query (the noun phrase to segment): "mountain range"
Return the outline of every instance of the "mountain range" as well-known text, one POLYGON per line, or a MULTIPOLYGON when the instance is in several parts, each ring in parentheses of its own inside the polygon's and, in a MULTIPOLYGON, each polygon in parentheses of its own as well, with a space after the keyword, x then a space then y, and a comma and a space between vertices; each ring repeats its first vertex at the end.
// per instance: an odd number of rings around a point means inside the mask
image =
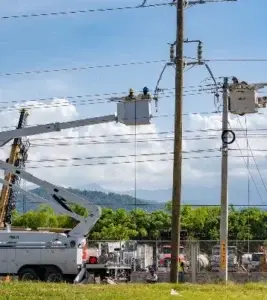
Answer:
MULTIPOLYGON (((160 202, 145 200, 133 197, 129 195, 103 191, 79 189, 68 188, 67 190, 72 193, 80 196, 86 199, 92 203, 98 205, 102 207, 110 208, 115 210, 119 208, 123 208, 127 210, 132 210, 136 208, 140 208, 149 212, 165 208, 165 202, 160 202)), ((21 212, 23 211, 34 210, 39 206, 41 202, 37 202, 30 199, 26 196, 19 195, 16 200, 17 206, 17 210, 21 212)), ((49 196, 43 188, 38 188, 28 191, 39 196, 45 199, 49 199, 49 196)))
MULTIPOLYGON (((265 201, 264 196, 266 192, 262 183, 256 182, 257 189, 252 181, 250 182, 249 193, 248 192, 248 183, 247 178, 234 179, 229 176, 228 197, 230 204, 247 206, 249 201, 250 205, 262 205, 265 201), (259 193, 261 194, 261 198, 259 197, 259 193)), ((219 182, 217 185, 207 185, 209 184, 202 185, 196 182, 197 183, 183 184, 182 189, 182 203, 198 206, 203 205, 215 205, 220 203, 221 189, 219 182)), ((114 193, 122 195, 128 195, 146 201, 163 203, 172 199, 172 191, 171 187, 166 189, 139 189, 135 190, 115 191, 114 193)), ((85 187, 85 189, 97 191, 101 191, 108 194, 110 191, 96 184, 90 184, 85 187)))
MULTIPOLYGON (((149 190, 144 189, 113 192, 106 189, 97 184, 89 184, 79 188, 68 188, 68 190, 87 199, 93 203, 101 206, 114 209, 123 208, 129 210, 140 208, 151 212, 152 211, 164 208, 167 201, 171 200, 172 196, 172 189, 161 189, 149 190)), ((182 204, 190 204, 195 206, 214 205, 220 204, 220 186, 203 186, 183 185, 182 196, 182 204)), ((255 205, 260 205, 264 204, 264 198, 259 198, 258 192, 252 184, 251 185, 249 194, 247 187, 243 182, 235 181, 234 184, 229 185, 229 189, 228 193, 229 197, 229 204, 240 206, 255 205)), ((19 211, 23 211, 35 209, 39 204, 36 203, 24 196, 19 196, 17 200, 17 208, 19 211)), ((44 198, 48 199, 49 195, 41 188, 31 189, 30 191, 44 198)))

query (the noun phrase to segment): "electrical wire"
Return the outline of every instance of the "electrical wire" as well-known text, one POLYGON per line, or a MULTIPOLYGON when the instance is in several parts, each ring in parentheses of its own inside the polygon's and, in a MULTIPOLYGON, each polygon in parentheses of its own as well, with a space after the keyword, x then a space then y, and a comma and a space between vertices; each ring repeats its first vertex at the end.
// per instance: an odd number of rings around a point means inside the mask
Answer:
MULTIPOLYGON (((156 153, 142 153, 136 154, 138 153, 133 154, 121 155, 98 156, 80 157, 59 158, 55 159, 49 159, 31 160, 27 160, 28 164, 30 162, 36 162, 40 163, 45 162, 64 161, 77 161, 84 160, 103 159, 123 158, 133 157, 144 156, 154 156, 173 155, 173 152, 160 152, 156 153)), ((219 149, 197 149, 199 150, 182 151, 182 153, 186 154, 195 153, 212 152, 216 152, 221 150, 219 149)), ((137 150, 136 148, 135 151, 137 150)))
MULTIPOLYGON (((24 99, 12 101, 0 101, 0 104, 17 104, 27 102, 37 102, 52 101, 56 99, 64 99, 69 100, 86 98, 101 97, 101 99, 107 99, 111 98, 106 96, 117 96, 119 95, 126 96, 128 92, 122 91, 120 92, 113 92, 97 93, 93 94, 73 95, 59 95, 51 97, 42 98, 28 99, 24 99)), ((204 85, 196 85, 184 86, 184 92, 207 91, 212 90, 214 85, 212 84, 208 84, 204 85)), ((167 92, 165 91, 171 92, 171 91, 175 92, 175 88, 164 88, 164 89, 161 93, 163 94, 167 92)), ((143 91, 138 89, 137 93, 142 93, 143 91)))
MULTIPOLYGON (((132 62, 115 64, 98 65, 92 66, 84 65, 86 66, 84 66, 68 68, 54 69, 37 70, 33 70, 17 72, 10 72, 0 73, 0 76, 4 76, 25 75, 29 75, 33 74, 37 75, 47 73, 60 72, 81 71, 92 69, 108 68, 123 67, 125 66, 142 65, 160 63, 166 63, 167 61, 166 59, 162 59, 160 60, 132 62)), ((248 59, 243 58, 237 59, 239 58, 228 58, 224 59, 205 59, 202 61, 207 62, 260 62, 267 62, 267 58, 246 58, 248 59)))
MULTIPOLYGON (((96 99, 81 99, 63 103, 47 104, 46 103, 22 104, 18 106, 4 106, 6 107, 0 106, 0 110, 11 111, 15 111, 23 109, 21 108, 30 109, 47 109, 61 107, 73 106, 73 105, 77 106, 92 105, 101 104, 114 103, 118 103, 122 101, 118 100, 113 100, 110 98, 100 98, 96 99)), ((208 94, 213 94, 210 89, 203 89, 199 90, 194 91, 196 92, 188 93, 184 94, 184 96, 190 96, 208 94)), ((172 98, 174 97, 173 92, 165 92, 163 93, 162 94, 162 99, 167 98, 172 98)))
POLYGON ((77 67, 68 68, 56 69, 35 70, 16 72, 12 72, 0 73, 0 76, 4 76, 23 75, 28 75, 33 74, 37 75, 46 73, 61 72, 80 71, 92 69, 108 68, 123 67, 125 66, 142 65, 167 62, 165 61, 167 60, 155 60, 151 61, 142 61, 114 64, 98 65, 92 66, 88 65, 77 67))
POLYGON ((204 59, 204 62, 267 62, 267 58, 221 58, 223 59, 217 58, 214 58, 210 59, 204 59))
MULTIPOLYGON (((37 147, 50 147, 65 146, 63 147, 72 146, 97 145, 105 145, 126 144, 138 143, 163 142, 173 142, 174 138, 172 137, 165 137, 161 138, 147 138, 135 140, 126 139, 112 140, 106 140, 102 141, 98 140, 82 141, 75 141, 70 143, 69 140, 55 143, 32 143, 31 141, 31 146, 32 148, 37 147)), ((183 137, 183 141, 195 141, 214 140, 218 140, 220 137, 220 135, 206 136, 198 135, 200 136, 195 136, 191 137, 185 136, 183 137)), ((236 151, 234 150, 242 151, 241 147, 240 149, 231 149, 229 150, 236 151)), ((240 139, 245 137, 240 136, 236 136, 240 139)), ((88 138, 90 137, 86 137, 84 138, 88 138)), ((41 139, 44 140, 45 142, 45 139, 41 139)), ((266 135, 265 138, 267 137, 266 135)))
MULTIPOLYGON (((264 203, 263 199, 260 193, 256 183, 247 163, 245 159, 245 156, 244 156, 240 146, 239 145, 236 138, 235 142, 238 147, 241 154, 241 156, 243 159, 248 172, 250 177, 252 180, 255 188, 259 197, 262 202, 263 203, 264 203)), ((230 129, 231 131, 232 129, 230 124, 228 121, 228 125, 230 129)))
MULTIPOLYGON (((91 166, 112 165, 133 164, 134 164, 135 161, 117 161, 113 162, 101 162, 93 163, 73 164, 63 164, 45 165, 41 165, 39 164, 35 166, 27 166, 27 169, 31 169, 52 168, 61 168, 80 167, 91 166)), ((160 159, 156 159, 136 160, 136 164, 137 163, 158 162, 166 162, 173 161, 173 158, 162 158, 160 159)), ((183 160, 190 160, 192 159, 197 160, 215 158, 221 158, 221 156, 197 156, 195 157, 183 157, 183 160)), ((239 155, 234 155, 236 156, 231 156, 229 157, 236 158, 244 158, 247 156, 239 155)))
MULTIPOLYGON (((122 161, 118 162, 101 162, 93 163, 73 164, 68 164, 70 165, 65 164, 49 165, 45 165, 27 166, 27 169, 31 169, 50 168, 57 168, 76 167, 94 166, 109 165, 115 165, 128 164, 132 164, 135 162, 133 161, 122 161)), ((136 163, 158 162, 168 162, 174 160, 171 158, 163 158, 161 159, 152 159, 140 160, 136 160, 136 163)), ((194 159, 204 159, 215 158, 219 158, 222 156, 205 156, 199 157, 192 157, 188 158, 184 157, 183 160, 194 159)))
MULTIPOLYGON (((253 160, 257 169, 259 175, 262 183, 266 192, 267 192, 267 188, 262 175, 256 160, 254 156, 254 154, 250 146, 249 139, 248 141, 247 129, 246 131, 245 130, 246 134, 247 135, 245 135, 247 143, 247 147, 250 151, 252 155, 253 160)), ((239 115, 238 117, 238 121, 241 127, 242 128, 244 129, 240 120, 239 115)), ((245 120, 246 122, 246 119, 245 120)))
POLYGON ((135 6, 129 6, 110 8, 105 8, 89 9, 70 11, 64 11, 54 12, 30 14, 16 15, 4 16, 0 16, 0 20, 17 19, 31 18, 34 17, 34 18, 38 17, 59 16, 64 16, 71 15, 88 13, 105 12, 120 11, 137 9, 142 8, 153 8, 167 6, 173 3, 169 2, 166 2, 168 3, 158 3, 145 5, 135 6))
MULTIPOLYGON (((62 136, 58 137, 36 138, 31 138, 31 141, 51 141, 56 140, 54 141, 63 140, 83 139, 90 138, 100 138, 121 137, 128 137, 135 136, 135 133, 125 133, 123 134, 118 134, 106 135, 108 134, 101 135, 97 135, 75 136, 65 136, 67 137, 62 136)), ((160 131, 158 132, 142 132, 136 133, 136 135, 147 136, 152 137, 150 136, 159 135, 165 135, 174 134, 174 131, 160 131)), ((183 130, 184 133, 195 133, 199 132, 204 133, 216 132, 221 133, 221 129, 208 128, 206 129, 205 129, 183 130)), ((267 152, 267 149, 251 149, 251 151, 267 152)), ((266 129, 258 128, 260 129, 247 129, 247 131, 251 131, 251 132, 264 130, 265 131, 266 129)), ((242 129, 238 128, 237 128, 232 129, 236 132, 242 131, 242 129)), ((230 148, 229 150, 235 151, 240 149, 230 148)), ((211 137, 215 137, 217 136, 213 136, 211 137)), ((267 133, 266 136, 267 138, 267 133)), ((211 136, 206 136, 209 137, 211 136)))

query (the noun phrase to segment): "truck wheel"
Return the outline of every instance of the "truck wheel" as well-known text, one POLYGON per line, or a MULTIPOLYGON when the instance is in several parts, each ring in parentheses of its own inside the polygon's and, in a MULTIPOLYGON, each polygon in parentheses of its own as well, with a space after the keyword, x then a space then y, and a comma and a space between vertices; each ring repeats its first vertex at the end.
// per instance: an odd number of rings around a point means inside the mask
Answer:
POLYGON ((64 280, 64 278, 61 272, 55 268, 48 268, 46 271, 44 278, 44 281, 49 282, 63 282, 64 280))
POLYGON ((20 281, 39 281, 39 277, 35 271, 33 269, 29 268, 24 268, 26 269, 22 269, 19 273, 18 276, 20 281))

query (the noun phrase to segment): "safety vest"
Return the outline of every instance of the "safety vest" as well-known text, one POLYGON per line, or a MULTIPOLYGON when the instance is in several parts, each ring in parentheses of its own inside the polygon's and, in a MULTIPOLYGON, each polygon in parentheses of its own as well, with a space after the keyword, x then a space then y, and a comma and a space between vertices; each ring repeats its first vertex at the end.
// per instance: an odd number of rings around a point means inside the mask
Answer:
POLYGON ((178 272, 183 272, 183 268, 182 267, 181 262, 178 262, 178 272))

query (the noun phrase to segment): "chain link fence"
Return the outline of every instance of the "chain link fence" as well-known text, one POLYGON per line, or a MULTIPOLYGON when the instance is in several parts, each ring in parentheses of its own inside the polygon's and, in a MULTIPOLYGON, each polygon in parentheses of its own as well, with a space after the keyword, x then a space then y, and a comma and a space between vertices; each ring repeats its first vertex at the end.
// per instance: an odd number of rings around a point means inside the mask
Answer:
MULTIPOLYGON (((88 241, 89 251, 89 255, 98 257, 100 262, 114 264, 131 266, 132 274, 136 274, 138 281, 143 281, 150 268, 153 267, 162 279, 161 281, 169 281, 169 277, 171 261, 171 242, 168 240, 164 241, 160 240, 142 240, 140 241, 88 241)), ((228 269, 229 275, 232 280, 242 282, 252 280, 267 280, 267 252, 264 247, 264 241, 236 241, 230 240, 228 243, 228 269), (261 273, 260 279, 256 276, 257 273, 261 273)), ((197 282, 203 282, 204 279, 210 281, 217 280, 220 268, 220 242, 215 240, 203 240, 199 241, 181 241, 179 256, 184 263, 185 267, 185 273, 187 281, 191 282, 193 274, 195 274, 197 282)))

